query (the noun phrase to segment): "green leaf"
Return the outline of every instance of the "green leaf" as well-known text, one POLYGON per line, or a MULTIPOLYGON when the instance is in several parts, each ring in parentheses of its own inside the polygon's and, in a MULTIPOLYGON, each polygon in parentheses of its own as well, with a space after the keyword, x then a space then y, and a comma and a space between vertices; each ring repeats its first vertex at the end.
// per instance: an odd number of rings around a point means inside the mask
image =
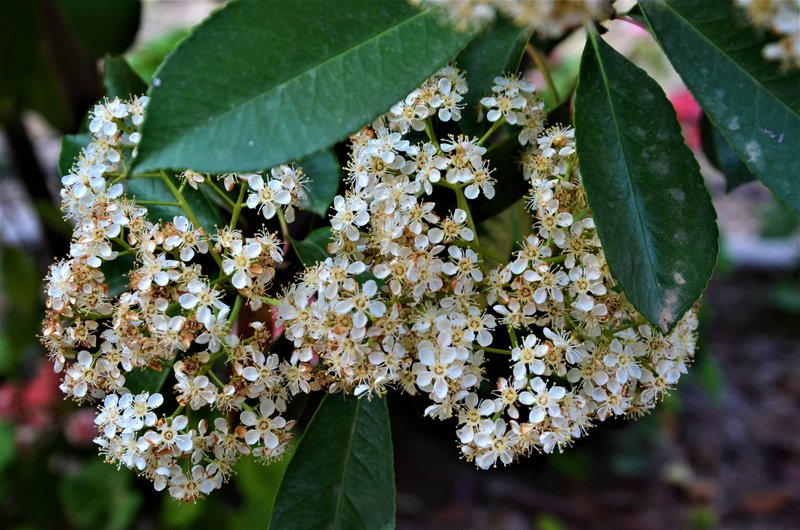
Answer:
POLYGON ((796 213, 800 213, 800 186, 797 179, 797 155, 800 151, 800 71, 782 72, 779 63, 762 59, 762 48, 768 41, 768 35, 749 26, 743 11, 737 9, 732 2, 700 2, 692 0, 642 0, 640 6, 658 42, 698 102, 750 170, 796 213))
MULTIPOLYGON (((224 222, 218 210, 203 193, 188 186, 182 192, 189 206, 197 216, 199 222, 206 233, 213 233, 216 226, 223 226, 224 222)), ((167 202, 175 202, 176 200, 166 183, 158 178, 135 178, 128 181, 128 195, 136 197, 140 200, 167 202)), ((150 220, 154 222, 160 220, 171 221, 176 216, 187 214, 179 206, 147 205, 150 220)), ((172 178, 174 185, 179 186, 177 180, 172 178)))
POLYGON ((109 98, 118 97, 122 99, 127 99, 133 96, 144 94, 147 89, 147 85, 143 79, 133 70, 124 57, 118 57, 106 56, 104 64, 104 85, 109 98))
POLYGON ((745 183, 755 180, 755 176, 750 171, 716 126, 704 115, 700 122, 701 137, 703 150, 710 163, 722 172, 726 180, 726 191, 728 192, 745 183))
POLYGON ((0 95, 4 96, 16 93, 24 86, 29 78, 35 62, 39 60, 41 45, 40 40, 41 34, 39 10, 37 2, 25 1, 7 5, 0 20, 0 49, 5 50, 0 56, 0 95))
POLYGON ((353 396, 328 395, 323 400, 299 443, 280 486, 270 522, 270 529, 292 530, 297 529, 388 529, 395 527, 395 491, 392 443, 388 412, 385 398, 359 399, 353 396))
POLYGON ((99 58, 107 54, 117 55, 123 53, 133 42, 139 27, 142 6, 140 0, 58 0, 58 4, 65 21, 75 37, 89 53, 99 58))
POLYGON ((516 72, 519 67, 526 44, 530 38, 531 30, 522 29, 501 16, 496 22, 484 30, 463 50, 456 60, 457 67, 465 70, 469 90, 464 99, 465 108, 459 124, 464 133, 480 137, 484 128, 477 121, 477 112, 480 107, 480 98, 490 95, 494 78, 509 72, 516 72))
POLYGON ((79 468, 75 474, 68 476, 59 482, 58 494, 70 521, 76 528, 120 530, 130 527, 143 500, 141 493, 132 488, 133 473, 127 470, 120 470, 97 459, 90 459, 83 467, 79 468))
POLYGON ((26 253, 14 247, 3 245, 0 249, 0 291, 8 302, 0 311, 0 376, 10 376, 16 373, 28 348, 35 346, 37 333, 41 331, 40 325, 42 316, 41 309, 41 280, 35 261, 26 253))
POLYGON ((587 196, 610 267, 630 301, 651 322, 667 333, 700 296, 712 274, 718 250, 718 237, 714 210, 695 159, 685 143, 673 108, 656 82, 603 41, 595 32, 591 32, 583 53, 575 106, 575 117, 578 153, 587 196))
POLYGON ((476 199, 471 207, 474 222, 481 222, 501 212, 516 202, 526 194, 529 184, 523 176, 519 156, 521 149, 515 133, 512 137, 504 140, 487 150, 486 158, 494 171, 492 175, 497 181, 495 185, 495 195, 490 201, 482 196, 476 199))
POLYGON ((327 246, 330 240, 331 235, 331 231, 330 227, 323 227, 312 232, 303 240, 291 239, 291 243, 298 257, 305 266, 311 266, 328 258, 327 246))
POLYGON ((341 165, 332 150, 323 150, 299 161, 298 165, 302 167, 306 175, 311 181, 307 184, 309 201, 306 210, 313 212, 322 217, 326 216, 334 197, 337 193, 341 177, 341 165))
POLYGON ((57 164, 58 170, 61 176, 68 174, 75 163, 82 149, 90 143, 92 138, 91 134, 75 134, 73 135, 66 135, 62 137, 61 148, 57 164))
POLYGON ((13 463, 16 455, 15 430, 13 425, 0 419, 0 473, 2 473, 9 464, 13 463))
POLYGON ((165 58, 177 45, 181 41, 191 32, 187 29, 181 27, 180 29, 172 30, 144 43, 137 44, 136 49, 128 52, 125 56, 132 69, 138 73, 148 84, 152 81, 154 74, 165 58))
POLYGON ((118 296, 130 288, 129 274, 134 265, 135 257, 131 254, 119 256, 114 261, 104 261, 101 265, 101 269, 105 276, 109 296, 114 297, 118 296))
POLYGON ((230 2, 200 25, 166 60, 155 77, 135 170, 139 172, 164 168, 217 172, 258 170, 303 157, 328 146, 354 132, 410 92, 469 43, 475 32, 456 32, 440 20, 440 14, 430 10, 420 11, 404 2, 392 0, 349 0, 345 7, 323 0, 262 2, 254 0, 230 2))
POLYGON ((172 370, 168 367, 162 367, 161 372, 151 368, 137 369, 124 375, 126 378, 125 387, 133 394, 139 394, 143 392, 147 392, 151 394, 160 392, 165 382, 172 370))

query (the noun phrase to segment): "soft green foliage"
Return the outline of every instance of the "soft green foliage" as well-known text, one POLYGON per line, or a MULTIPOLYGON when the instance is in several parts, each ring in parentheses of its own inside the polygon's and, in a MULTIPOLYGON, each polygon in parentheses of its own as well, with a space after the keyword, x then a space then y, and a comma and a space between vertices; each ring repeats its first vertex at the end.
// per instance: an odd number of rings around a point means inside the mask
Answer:
POLYGON ((576 98, 576 126, 578 151, 587 195, 610 267, 634 306, 663 331, 669 331, 699 297, 711 276, 717 253, 717 233, 714 210, 697 164, 685 144, 673 110, 660 87, 645 73, 592 32, 585 48, 576 98))
POLYGON ((309 203, 305 209, 325 218, 329 208, 338 189, 341 178, 340 164, 334 153, 329 149, 312 154, 299 162, 310 181, 307 185, 309 203))
POLYGON ((741 185, 755 180, 755 176, 750 171, 716 126, 704 115, 700 125, 703 149, 710 163, 724 174, 726 181, 726 191, 731 191, 741 185))
POLYGON ((104 63, 104 85, 106 89, 107 96, 110 98, 118 97, 124 99, 143 94, 147 89, 147 85, 142 79, 131 67, 125 58, 121 57, 106 56, 104 63))
POLYGON ((106 54, 118 54, 123 52, 132 44, 138 30, 141 17, 141 0, 58 0, 58 5, 68 26, 72 31, 79 42, 87 51, 96 57, 102 57, 106 54))
POLYGON ((325 227, 316 230, 311 233, 303 240, 292 239, 291 243, 298 257, 304 266, 310 266, 320 261, 324 260, 328 257, 327 246, 330 239, 331 231, 329 227, 325 227))
POLYGON ((0 287, 4 297, 14 301, 13 307, 7 304, 0 312, 0 376, 7 376, 15 373, 23 353, 29 348, 35 345, 38 326, 37 319, 39 314, 40 292, 40 284, 35 263, 27 254, 13 247, 2 246, 0 250, 0 287))
POLYGON ((518 70, 525 46, 532 33, 526 29, 521 29, 504 18, 500 18, 496 23, 486 28, 457 57, 456 62, 465 72, 470 89, 465 98, 465 112, 460 123, 461 128, 466 134, 480 136, 486 127, 486 122, 479 124, 476 120, 474 111, 480 107, 479 100, 490 93, 494 78, 508 72, 514 72, 518 70))
POLYGON ((98 460, 94 460, 61 482, 59 486, 59 496, 73 525, 77 528, 113 530, 128 528, 132 522, 142 501, 141 494, 129 487, 134 474, 127 471, 120 471, 98 460))
POLYGON ((420 12, 403 2, 361 0, 349 2, 346 9, 339 9, 326 1, 274 2, 268 11, 260 1, 233 2, 210 17, 174 51, 157 74, 149 110, 151 117, 145 124, 140 154, 135 165, 137 172, 168 168, 208 171, 244 171, 262 169, 308 155, 346 137, 409 92, 466 45, 473 33, 451 30, 431 11, 420 12))
POLYGON ((386 529, 395 527, 395 492, 391 434, 385 398, 359 399, 353 396, 329 395, 324 398, 299 443, 281 484, 273 512, 270 528, 284 530, 317 528, 338 529, 386 529))
POLYGON ((800 188, 797 177, 797 155, 800 147, 800 72, 782 72, 779 63, 765 61, 761 55, 767 36, 748 26, 742 13, 735 10, 731 2, 715 2, 644 0, 640 5, 656 38, 671 62, 706 113, 752 172, 795 212, 800 213, 800 188))

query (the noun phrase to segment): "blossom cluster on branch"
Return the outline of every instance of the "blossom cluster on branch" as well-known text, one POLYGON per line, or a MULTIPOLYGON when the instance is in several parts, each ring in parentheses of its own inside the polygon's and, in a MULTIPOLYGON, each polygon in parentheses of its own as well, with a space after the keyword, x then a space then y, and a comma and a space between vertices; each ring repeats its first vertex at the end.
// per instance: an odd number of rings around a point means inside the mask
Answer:
POLYGON ((754 26, 767 31, 779 39, 770 43, 763 48, 762 53, 766 59, 780 61, 785 68, 800 69, 800 2, 796 0, 736 0, 737 4, 746 10, 746 14, 754 26))
POLYGON ((437 7, 460 28, 467 28, 493 21, 499 14, 507 17, 519 26, 528 28, 540 36, 546 38, 558 38, 567 31, 590 21, 603 21, 613 14, 612 0, 408 0, 413 4, 437 7))
POLYGON ((209 175, 188 171, 176 177, 163 172, 127 177, 125 164, 134 153, 146 98, 106 101, 95 108, 90 126, 93 138, 63 182, 64 213, 75 225, 69 258, 52 264, 47 281, 48 310, 42 339, 62 379, 62 391, 76 399, 98 402, 98 446, 109 461, 134 469, 177 498, 190 501, 219 487, 231 476, 235 460, 247 453, 268 461, 284 453, 294 421, 284 418, 291 397, 316 391, 353 393, 369 400, 392 389, 430 399, 425 415, 439 419, 455 418, 462 455, 483 469, 533 452, 562 449, 600 420, 648 411, 678 380, 694 354, 697 318, 691 310, 667 336, 646 322, 625 297, 607 265, 582 187, 572 128, 546 125, 543 105, 531 83, 516 76, 499 77, 480 105, 491 126, 481 138, 458 134, 437 135, 436 128, 457 129, 468 87, 462 71, 448 65, 352 138, 346 192, 333 198, 329 258, 309 266, 278 295, 270 295, 273 279, 284 264, 284 244, 275 233, 239 221, 245 207, 269 220, 277 216, 286 237, 286 225, 307 200, 303 170, 284 164, 264 173, 209 175), (472 211, 476 202, 494 198, 498 178, 525 178, 530 225, 509 258, 482 245, 472 211), (218 196, 231 213, 227 224, 207 233, 186 198, 189 188, 201 189, 218 196), (521 175, 494 175, 491 159, 493 147, 510 142, 522 148, 521 175), (142 201, 124 189, 130 178, 155 178, 170 190, 175 202, 142 201), (134 260, 122 293, 109 292, 108 264, 125 255, 134 260), (153 219, 148 206, 174 205, 184 213, 169 220, 153 219), (138 391, 143 374, 150 382, 170 380, 174 392, 138 391), (485 377, 489 363, 506 373, 494 382, 485 377), (287 352, 277 345, 280 332, 292 343, 287 352), (434 194, 451 196, 436 204, 434 194))

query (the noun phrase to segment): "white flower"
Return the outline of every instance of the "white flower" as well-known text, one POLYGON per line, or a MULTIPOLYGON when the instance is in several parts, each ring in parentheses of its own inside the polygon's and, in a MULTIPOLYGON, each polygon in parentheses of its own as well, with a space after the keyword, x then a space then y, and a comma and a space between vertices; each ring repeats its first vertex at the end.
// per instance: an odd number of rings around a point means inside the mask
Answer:
POLYGON ((252 286, 252 279, 250 273, 251 260, 257 258, 261 252, 261 246, 258 242, 252 241, 244 245, 243 240, 238 239, 231 242, 230 252, 229 256, 224 259, 222 264, 224 273, 228 275, 233 274, 231 281, 232 285, 238 289, 242 289, 252 286))
POLYGON ((429 341, 422 341, 418 347, 419 362, 414 364, 414 372, 416 376, 416 383, 422 390, 427 391, 432 385, 434 394, 439 400, 444 399, 450 389, 448 379, 453 380, 460 376, 463 369, 459 364, 455 363, 456 357, 455 349, 439 344, 438 347, 429 341))
POLYGON ((170 420, 166 419, 160 422, 157 431, 149 431, 144 435, 144 439, 151 445, 156 447, 170 450, 176 448, 183 452, 187 452, 191 451, 193 446, 192 435, 189 433, 180 433, 185 429, 188 424, 188 418, 183 415, 179 415, 170 420))
POLYGON ((258 414, 251 410, 246 410, 241 413, 240 420, 245 426, 250 427, 245 434, 245 440, 249 445, 253 445, 262 441, 265 447, 269 449, 274 449, 279 445, 280 440, 277 434, 281 429, 285 428, 287 423, 285 419, 280 416, 271 417, 276 410, 275 403, 270 399, 262 399, 258 410, 258 414))
POLYGON ((542 375, 545 370, 545 365, 541 358, 548 352, 548 345, 541 343, 535 335, 531 334, 524 337, 522 345, 512 348, 511 359, 514 363, 512 369, 515 378, 521 380, 527 378, 528 372, 537 375, 542 375))
POLYGON ((368 315, 374 318, 379 318, 385 313, 386 307, 382 301, 373 299, 377 292, 377 283, 373 280, 367 280, 359 291, 357 290, 352 296, 344 298, 337 302, 335 306, 336 313, 343 314, 353 312, 353 325, 358 328, 365 327, 368 321, 368 315))
POLYGON ((559 402, 566 395, 566 391, 563 387, 557 386, 553 386, 548 390, 546 384, 540 377, 536 377, 529 382, 532 392, 527 391, 520 393, 520 402, 531 407, 529 419, 532 423, 541 423, 548 415, 552 417, 557 417, 561 415, 559 402))
POLYGON ((340 196, 334 197, 333 208, 337 211, 331 220, 332 229, 338 231, 343 231, 348 239, 352 241, 358 240, 359 236, 358 227, 366 225, 369 221, 370 217, 367 211, 367 203, 362 199, 356 196, 351 196, 347 198, 340 196))
POLYGON ((444 263, 442 269, 444 273, 451 276, 456 275, 460 278, 466 278, 470 277, 475 281, 480 281, 484 278, 479 266, 479 259, 476 253, 471 249, 465 249, 455 246, 448 247, 448 253, 451 257, 453 261, 444 263))

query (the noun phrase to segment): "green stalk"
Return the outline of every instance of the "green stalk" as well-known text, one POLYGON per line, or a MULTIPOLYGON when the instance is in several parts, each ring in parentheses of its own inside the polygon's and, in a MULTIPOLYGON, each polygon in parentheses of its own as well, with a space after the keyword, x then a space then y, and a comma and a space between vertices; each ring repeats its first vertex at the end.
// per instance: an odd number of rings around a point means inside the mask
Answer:
MULTIPOLYGON (((193 210, 191 208, 183 195, 164 171, 160 172, 162 181, 165 183, 172 193, 189 219, 194 225, 197 228, 201 228, 202 226, 193 210)), ((221 270, 222 266, 222 262, 220 256, 213 252, 209 252, 221 270)))

